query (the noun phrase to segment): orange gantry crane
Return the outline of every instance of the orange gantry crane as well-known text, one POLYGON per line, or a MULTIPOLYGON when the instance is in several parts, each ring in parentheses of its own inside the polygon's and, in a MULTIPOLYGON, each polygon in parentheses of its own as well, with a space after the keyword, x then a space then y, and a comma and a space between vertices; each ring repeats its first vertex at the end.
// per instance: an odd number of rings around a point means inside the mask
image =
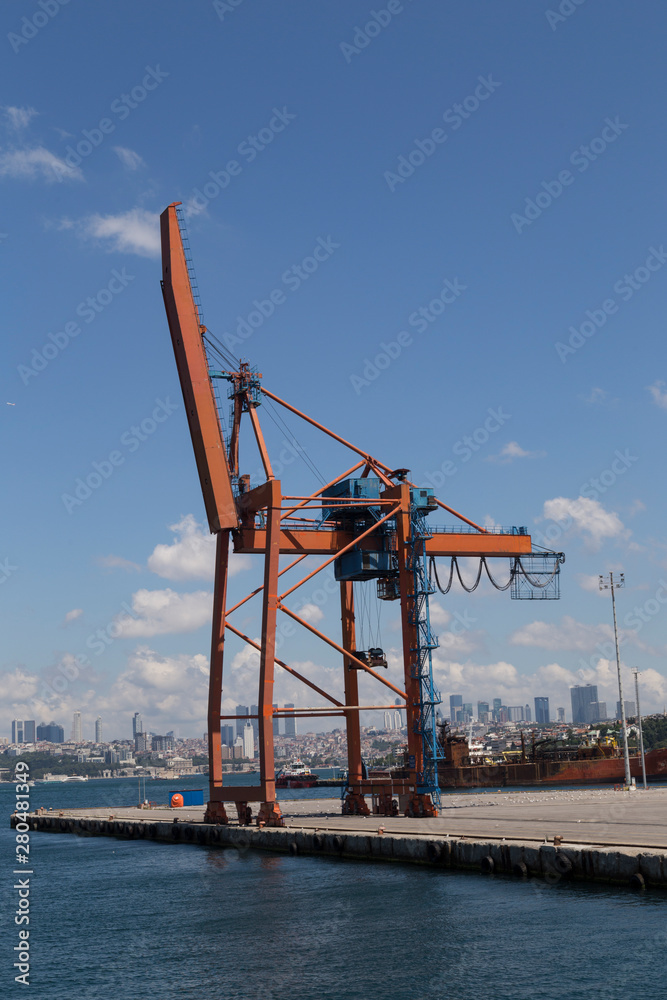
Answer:
POLYGON ((204 324, 178 205, 174 202, 161 215, 163 295, 209 526, 217 537, 208 710, 209 778, 208 822, 228 822, 225 803, 235 803, 240 824, 251 822, 251 803, 258 803, 257 824, 283 825, 276 794, 273 733, 275 717, 342 717, 347 733, 348 777, 343 799, 344 813, 369 814, 368 795, 377 814, 436 815, 439 803, 438 766, 442 752, 436 729, 436 709, 441 700, 433 682, 431 654, 438 644, 430 625, 428 598, 437 585, 444 594, 450 589, 455 571, 464 586, 457 560, 461 557, 480 558, 475 589, 484 567, 495 586, 486 559, 509 557, 510 578, 500 589, 512 588, 512 597, 556 596, 562 553, 535 552, 525 528, 498 529, 481 527, 408 479, 408 469, 393 469, 264 388, 259 372, 219 350, 204 324), (257 412, 265 396, 348 448, 357 459, 351 466, 309 496, 283 494, 280 480, 275 478, 257 412), (260 785, 225 785, 223 780, 221 722, 256 717, 221 715, 225 633, 230 632, 259 651, 258 716, 260 785), (376 580, 378 599, 400 601, 402 628, 403 684, 394 684, 375 668, 387 665, 382 649, 358 650, 355 627, 354 581, 376 580), (333 648, 342 657, 343 702, 275 655, 278 615, 284 615, 333 648), (405 710, 408 742, 405 769, 396 778, 368 778, 362 758, 360 712, 405 710), (341 639, 328 637, 284 602, 301 587, 332 564, 340 589, 341 639), (263 583, 231 608, 226 606, 230 539, 234 552, 264 555, 263 583), (280 709, 274 705, 274 677, 276 665, 312 690, 320 703, 312 707, 280 709), (253 489, 239 467, 239 431, 243 415, 248 414, 262 461, 266 481, 253 489), (229 620, 234 611, 259 594, 262 602, 261 642, 254 641, 229 620), (213 379, 226 379, 232 404, 231 427, 227 442, 222 432, 213 379), (359 671, 372 678, 387 692, 379 704, 359 704, 359 671), (281 592, 280 578, 308 556, 325 557, 316 568, 281 592), (425 518, 440 507, 458 520, 458 528, 432 529, 425 518), (448 586, 440 587, 435 557, 451 559, 448 586), (227 363, 219 370, 212 366, 215 353, 227 363), (287 565, 280 567, 280 556, 290 557, 287 565))

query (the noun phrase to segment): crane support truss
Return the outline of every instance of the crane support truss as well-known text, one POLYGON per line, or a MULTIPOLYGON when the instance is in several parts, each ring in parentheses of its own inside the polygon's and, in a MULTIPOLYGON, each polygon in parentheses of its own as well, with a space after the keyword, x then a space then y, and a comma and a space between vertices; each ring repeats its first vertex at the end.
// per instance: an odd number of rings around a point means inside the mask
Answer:
POLYGON ((372 796, 375 811, 387 815, 400 809, 407 815, 436 815, 439 804, 438 767, 441 752, 436 730, 436 707, 441 701, 433 681, 432 652, 439 644, 431 631, 428 601, 434 590, 426 565, 436 557, 507 557, 515 562, 532 554, 531 538, 525 529, 483 528, 407 479, 407 470, 394 470, 261 386, 261 376, 242 361, 228 370, 213 370, 206 357, 206 336, 192 284, 176 203, 162 213, 163 293, 210 528, 217 536, 208 713, 210 791, 207 813, 209 821, 227 823, 226 803, 235 803, 240 824, 252 822, 252 803, 259 803, 258 824, 282 825, 282 818, 276 801, 273 726, 276 717, 342 717, 346 723, 349 778, 342 805, 345 813, 368 814, 367 796, 372 796), (315 492, 305 497, 283 493, 281 482, 274 477, 257 410, 264 395, 357 454, 360 460, 315 492), (353 579, 377 578, 379 597, 400 600, 404 675, 399 685, 373 668, 376 664, 357 649, 353 579), (398 701, 407 718, 407 759, 405 769, 392 779, 367 778, 361 755, 361 712, 394 709, 398 701), (276 656, 277 622, 283 615, 335 650, 343 662, 342 701, 276 656), (259 652, 257 714, 240 716, 222 715, 224 646, 229 631, 259 652), (222 765, 221 720, 257 718, 259 737, 260 782, 252 786, 225 786, 222 765), (284 602, 301 587, 333 563, 340 583, 341 641, 318 630, 284 602), (234 552, 264 556, 264 582, 231 608, 226 607, 230 541, 234 552), (276 665, 307 686, 324 704, 287 710, 274 707, 274 677, 276 665), (239 426, 244 413, 249 415, 267 481, 251 490, 248 477, 239 474, 239 426), (261 601, 261 643, 249 637, 228 619, 255 596, 261 601), (229 380, 233 423, 227 447, 220 427, 211 378, 229 380), (280 593, 280 578, 308 556, 325 557, 319 566, 280 593), (359 671, 386 688, 385 697, 360 704, 359 671), (457 517, 459 528, 431 529, 423 516, 438 507, 457 517), (350 559, 354 565, 383 565, 369 576, 345 571, 350 559), (292 557, 281 570, 280 556, 292 557))

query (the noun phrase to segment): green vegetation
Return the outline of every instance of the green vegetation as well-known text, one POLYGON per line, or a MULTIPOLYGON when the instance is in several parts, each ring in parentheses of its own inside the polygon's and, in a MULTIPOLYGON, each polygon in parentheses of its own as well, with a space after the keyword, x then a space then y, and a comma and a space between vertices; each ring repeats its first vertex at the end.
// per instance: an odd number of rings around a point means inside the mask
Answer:
POLYGON ((642 718, 642 727, 645 751, 654 749, 667 748, 667 716, 660 715, 642 718))
POLYGON ((9 768, 13 776, 16 762, 21 759, 30 765, 30 779, 38 779, 43 777, 45 773, 59 774, 86 775, 90 777, 101 777, 104 771, 116 771, 122 768, 123 764, 115 764, 80 762, 70 755, 53 755, 43 752, 23 752, 18 756, 14 757, 7 754, 0 754, 0 768, 9 768))

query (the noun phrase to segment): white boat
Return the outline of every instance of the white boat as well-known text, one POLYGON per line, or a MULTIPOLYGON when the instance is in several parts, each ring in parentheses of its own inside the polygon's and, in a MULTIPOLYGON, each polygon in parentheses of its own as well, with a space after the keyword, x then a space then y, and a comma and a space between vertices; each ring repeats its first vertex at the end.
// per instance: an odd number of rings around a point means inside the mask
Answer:
POLYGON ((44 783, 69 782, 84 781, 88 781, 88 776, 73 775, 71 776, 46 773, 41 780, 44 783))
POLYGON ((286 788, 313 787, 317 784, 318 776, 312 772, 300 759, 294 759, 291 764, 285 767, 276 777, 276 788, 286 788))

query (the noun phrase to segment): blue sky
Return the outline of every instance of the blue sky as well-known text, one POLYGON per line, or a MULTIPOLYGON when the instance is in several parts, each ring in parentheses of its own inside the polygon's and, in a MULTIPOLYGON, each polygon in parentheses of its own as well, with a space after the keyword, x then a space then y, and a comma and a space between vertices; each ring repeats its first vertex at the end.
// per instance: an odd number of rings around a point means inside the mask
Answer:
MULTIPOLYGON (((212 564, 203 508, 160 292, 157 217, 169 202, 183 201, 207 325, 262 371, 266 387, 427 486, 474 521, 527 526, 538 540, 566 553, 560 602, 519 602, 486 589, 433 602, 441 645, 434 664, 441 693, 518 705, 544 693, 569 712, 568 686, 591 680, 614 708, 614 663, 609 660, 611 601, 597 592, 597 573, 625 571, 627 587, 617 596, 624 665, 642 669, 644 709, 660 711, 667 700, 665 617, 667 550, 663 513, 667 376, 662 333, 666 291, 664 6, 658 3, 434 2, 279 4, 259 1, 90 4, 44 0, 3 4, 0 182, 4 196, 0 246, 5 262, 3 362, 4 532, 2 547, 2 732, 13 718, 56 719, 69 729, 72 710, 81 709, 88 737, 99 713, 109 736, 127 736, 135 709, 153 730, 199 735, 204 724, 212 564), (278 288, 280 304, 244 339, 248 316, 278 288), (319 266, 302 265, 318 246, 319 266)), ((283 638, 282 656, 337 689, 343 681, 336 655, 300 633, 283 638)), ((345 452, 288 416, 287 427, 327 480, 352 464, 345 452)), ((227 706, 254 701, 256 666, 251 655, 229 642, 227 706)), ((312 620, 336 634, 337 598, 311 587, 300 598, 312 620)), ((402 676, 395 608, 385 608, 379 638, 390 654, 390 677, 402 676)), ((282 481, 292 494, 319 485, 306 463, 286 455, 282 481)), ((255 587, 259 568, 241 557, 234 562, 232 597, 255 587)), ((259 413, 275 456, 289 436, 264 406, 259 413)), ((276 699, 306 705, 312 697, 281 676, 276 699)), ((243 468, 254 474, 259 460, 246 438, 243 468)), ((258 634, 251 608, 238 627, 258 634)))

